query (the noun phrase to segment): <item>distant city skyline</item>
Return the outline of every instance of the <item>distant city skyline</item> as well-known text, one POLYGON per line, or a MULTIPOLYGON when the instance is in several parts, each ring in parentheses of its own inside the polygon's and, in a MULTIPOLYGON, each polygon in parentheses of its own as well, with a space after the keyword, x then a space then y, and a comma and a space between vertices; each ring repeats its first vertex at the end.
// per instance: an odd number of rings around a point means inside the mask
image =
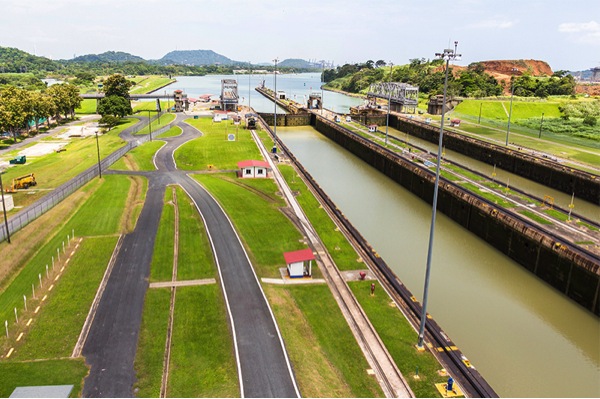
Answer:
POLYGON ((212 50, 233 60, 272 64, 273 59, 295 58, 332 61, 337 64, 382 60, 404 65, 414 58, 432 59, 436 53, 458 41, 458 52, 464 55, 459 65, 488 60, 534 59, 548 62, 552 69, 578 71, 600 66, 600 0, 572 0, 568 2, 553 0, 506 0, 502 2, 475 0, 412 2, 405 0, 307 0, 303 1, 259 0, 201 1, 117 0, 0 0, 0 46, 18 48, 29 53, 54 59, 71 59, 76 56, 114 51, 122 51, 148 59, 158 59, 173 50, 212 50))

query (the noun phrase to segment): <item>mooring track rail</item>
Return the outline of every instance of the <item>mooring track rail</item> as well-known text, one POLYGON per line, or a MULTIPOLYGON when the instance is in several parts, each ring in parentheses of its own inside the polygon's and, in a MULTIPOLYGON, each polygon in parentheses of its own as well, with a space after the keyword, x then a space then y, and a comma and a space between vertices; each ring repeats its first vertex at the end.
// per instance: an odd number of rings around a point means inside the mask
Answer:
MULTIPOLYGON (((366 264, 377 276, 380 282, 392 297, 416 330, 420 322, 422 307, 409 290, 402 284, 398 278, 358 231, 345 217, 323 190, 278 137, 277 139, 278 145, 292 162, 304 181, 336 223, 350 240, 352 245, 358 250, 366 264)), ((467 397, 498 397, 498 395, 476 369, 469 363, 467 359, 432 318, 428 318, 426 325, 425 339, 431 344, 431 351, 441 364, 457 382, 467 397)), ((264 126, 268 125, 262 121, 264 126)))

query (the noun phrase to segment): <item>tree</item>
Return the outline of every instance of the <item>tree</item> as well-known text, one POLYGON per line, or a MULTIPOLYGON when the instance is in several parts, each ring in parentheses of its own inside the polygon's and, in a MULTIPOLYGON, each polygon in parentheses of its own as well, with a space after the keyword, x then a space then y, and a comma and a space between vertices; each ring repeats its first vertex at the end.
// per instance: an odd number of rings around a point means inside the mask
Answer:
POLYGON ((110 76, 105 80, 103 84, 104 90, 106 97, 116 95, 125 98, 129 98, 129 89, 133 86, 132 82, 127 80, 123 75, 115 74, 110 76))
POLYGON ((70 113, 74 118, 74 111, 81 103, 82 99, 79 94, 79 90, 76 86, 69 84, 55 84, 47 89, 47 93, 52 99, 54 103, 57 118, 60 118, 61 113, 65 115, 66 119, 70 113))
POLYGON ((388 64, 383 60, 379 60, 375 62, 375 66, 378 68, 386 66, 388 64))
POLYGON ((99 121, 100 125, 107 128, 107 130, 109 130, 114 127, 118 125, 120 118, 112 115, 104 115, 99 121))
POLYGON ((116 95, 112 95, 102 98, 99 102, 97 112, 104 117, 104 116, 111 115, 115 117, 121 118, 132 113, 132 109, 130 101, 126 98, 116 95))
POLYGON ((8 86, 0 92, 0 130, 12 132, 15 144, 17 141, 17 131, 25 126, 27 120, 27 116, 25 111, 27 98, 27 91, 16 87, 8 86))

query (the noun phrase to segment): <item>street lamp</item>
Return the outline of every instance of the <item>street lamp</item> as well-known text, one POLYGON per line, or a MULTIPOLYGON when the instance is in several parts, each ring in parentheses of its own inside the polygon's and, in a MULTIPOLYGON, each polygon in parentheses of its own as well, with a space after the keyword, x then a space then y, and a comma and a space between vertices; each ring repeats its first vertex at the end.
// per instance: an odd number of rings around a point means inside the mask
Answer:
POLYGON ((10 245, 11 241, 10 238, 10 234, 7 220, 6 207, 4 193, 2 181, 2 173, 5 171, 1 169, 0 174, 0 191, 2 200, 3 210, 5 228, 6 228, 7 241, 10 245))
POLYGON ((427 311, 426 312, 428 295, 431 264, 432 253, 436 216, 438 192, 440 171, 440 166, 442 154, 444 125, 446 106, 447 86, 449 63, 452 60, 459 60, 462 55, 456 53, 458 41, 454 41, 455 46, 454 50, 450 49, 444 49, 443 53, 435 53, 436 57, 446 61, 446 66, 444 83, 442 111, 438 149, 435 181, 434 186, 434 192, 429 241, 424 288, 422 311, 419 334, 418 347, 421 348, 423 347, 424 334, 427 311))
POLYGON ((248 106, 250 110, 251 108, 251 76, 252 74, 251 63, 249 62, 250 67, 249 72, 249 102, 248 106))
POLYGON ((273 61, 275 65, 274 74, 274 128, 274 140, 272 152, 276 154, 277 148, 276 144, 277 134, 276 130, 277 128, 277 75, 277 62, 279 61, 276 57, 273 61))
POLYGON ((323 115, 323 111, 324 107, 323 108, 324 96, 324 88, 323 90, 324 82, 324 72, 325 60, 322 60, 322 76, 321 80, 322 80, 321 90, 322 94, 321 99, 321 115, 323 115))
POLYGON ((393 65, 393 64, 390 60, 390 75, 388 89, 389 93, 388 100, 388 107, 386 121, 385 141, 385 145, 389 144, 388 143, 388 130, 390 113, 391 105, 392 84, 391 86, 392 79, 393 65))
POLYGON ((509 113, 508 122, 507 126, 506 141, 505 145, 508 146, 508 140, 509 136, 510 126, 512 111, 513 100, 514 92, 514 73, 519 71, 518 70, 517 68, 512 68, 513 75, 511 78, 511 97, 509 113))
POLYGON ((95 133, 97 148, 97 153, 98 167, 99 177, 101 180, 102 176, 101 170, 100 155, 99 147, 98 134, 98 130, 96 130, 95 133))
POLYGON ((150 112, 151 112, 150 110, 146 110, 148 113, 149 123, 148 128, 149 126, 149 131, 150 141, 152 141, 152 136, 151 119, 150 112))

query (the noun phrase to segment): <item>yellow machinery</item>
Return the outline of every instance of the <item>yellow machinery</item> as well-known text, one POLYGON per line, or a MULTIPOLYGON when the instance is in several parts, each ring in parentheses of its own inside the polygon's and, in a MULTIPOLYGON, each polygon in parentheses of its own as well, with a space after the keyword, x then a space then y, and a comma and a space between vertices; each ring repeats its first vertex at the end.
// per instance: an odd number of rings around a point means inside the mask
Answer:
POLYGON ((30 174, 26 175, 20 177, 14 178, 12 182, 11 187, 4 190, 7 192, 15 192, 19 189, 26 189, 32 186, 37 185, 34 174, 30 174))

